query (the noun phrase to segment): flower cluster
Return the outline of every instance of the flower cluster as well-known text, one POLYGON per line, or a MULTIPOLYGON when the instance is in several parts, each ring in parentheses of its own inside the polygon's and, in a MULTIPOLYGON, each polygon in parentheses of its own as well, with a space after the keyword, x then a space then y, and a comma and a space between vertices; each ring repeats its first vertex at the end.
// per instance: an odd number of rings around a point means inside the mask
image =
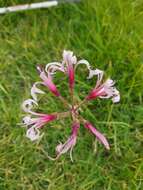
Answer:
POLYGON ((56 155, 55 159, 49 156, 50 159, 54 160, 59 158, 60 156, 70 150, 70 156, 72 161, 72 150, 76 143, 78 131, 81 124, 87 129, 104 145, 107 150, 111 149, 108 142, 104 135, 99 132, 90 122, 85 119, 79 114, 79 110, 82 105, 94 99, 99 98, 105 99, 110 98, 115 103, 120 101, 120 95, 118 90, 114 86, 115 82, 109 78, 103 82, 103 78, 104 72, 98 69, 92 70, 90 65, 87 60, 83 60, 77 61, 77 57, 73 55, 73 52, 64 50, 63 53, 63 58, 62 62, 56 62, 48 63, 44 69, 40 66, 36 66, 38 71, 41 79, 41 81, 34 83, 31 89, 31 94, 32 98, 24 101, 22 105, 23 110, 28 114, 23 118, 23 122, 27 128, 26 136, 32 141, 34 141, 42 137, 43 134, 40 134, 40 129, 45 125, 50 122, 54 120, 68 117, 72 117, 72 126, 71 135, 64 144, 61 143, 57 145, 56 150, 56 155), (86 65, 89 72, 88 79, 90 79, 95 75, 97 79, 95 86, 87 95, 83 100, 77 104, 77 101, 75 101, 74 93, 75 79, 75 74, 77 67, 82 64, 86 65), (62 101, 64 106, 69 110, 65 112, 57 113, 58 112, 48 114, 46 113, 38 113, 33 111, 33 106, 38 106, 38 94, 44 94, 45 92, 39 88, 39 85, 42 85, 48 88, 51 93, 62 101), (68 102, 65 97, 63 97, 57 88, 53 81, 53 78, 57 72, 61 72, 65 74, 68 78, 69 84, 69 90, 71 99, 71 103, 68 102))

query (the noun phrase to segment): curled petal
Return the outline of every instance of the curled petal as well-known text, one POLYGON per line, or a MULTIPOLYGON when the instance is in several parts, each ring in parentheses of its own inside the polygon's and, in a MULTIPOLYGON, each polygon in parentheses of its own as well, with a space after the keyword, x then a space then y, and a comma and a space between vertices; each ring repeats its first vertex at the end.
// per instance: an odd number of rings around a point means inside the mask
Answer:
POLYGON ((97 75, 97 80, 96 87, 101 83, 104 73, 102 70, 96 69, 94 70, 90 70, 89 74, 88 79, 90 79, 95 75, 97 75))
POLYGON ((38 139, 42 137, 42 135, 40 135, 40 131, 36 128, 34 127, 32 127, 28 129, 26 133, 26 137, 28 138, 32 141, 38 140, 38 139))
POLYGON ((66 142, 67 143, 61 144, 63 143, 58 144, 56 148, 56 153, 59 155, 66 153, 70 148, 71 150, 71 147, 75 145, 75 138, 71 137, 73 138, 70 137, 66 142))
POLYGON ((24 112, 31 113, 32 112, 31 109, 32 109, 34 104, 37 106, 38 106, 38 104, 35 100, 31 99, 28 99, 24 101, 22 105, 22 110, 23 108, 24 112))
POLYGON ((53 73, 54 75, 56 71, 59 71, 64 72, 64 67, 63 63, 55 62, 51 62, 53 63, 48 63, 46 66, 45 70, 48 74, 50 71, 51 76, 53 73))
POLYGON ((31 95, 34 100, 37 101, 37 94, 44 94, 46 93, 38 88, 37 87, 38 84, 44 84, 41 82, 38 82, 34 83, 34 84, 31 89, 31 95))
POLYGON ((82 65, 80 64, 86 65, 86 66, 89 71, 89 76, 86 78, 88 79, 92 78, 90 77, 92 69, 91 71, 91 68, 89 62, 86 60, 80 60, 80 62, 79 60, 75 66, 75 71, 77 68, 77 66, 82 65))
POLYGON ((80 126, 79 123, 74 123, 72 127, 72 133, 71 135, 65 143, 63 145, 60 141, 60 144, 57 145, 56 150, 56 154, 57 154, 56 158, 51 158, 53 157, 48 156, 49 159, 54 160, 58 159, 60 156, 70 150, 70 155, 71 161, 73 161, 72 156, 72 152, 74 145, 75 147, 77 136, 78 130, 80 126))
POLYGON ((97 138, 105 147, 105 148, 109 150, 110 148, 109 144, 107 140, 104 135, 99 132, 95 127, 93 127, 91 123, 87 122, 85 123, 85 127, 91 131, 97 138))
POLYGON ((86 98, 87 100, 91 100, 97 98, 97 97, 102 98, 106 98, 104 99, 111 98, 113 102, 114 103, 115 103, 119 101, 120 101, 120 94, 118 90, 113 86, 116 83, 111 79, 107 79, 102 85, 100 81, 98 84, 97 83, 95 87, 89 94, 86 98))
POLYGON ((40 73, 40 77, 43 81, 43 84, 48 87, 51 92, 56 96, 60 96, 60 94, 58 90, 57 89, 56 85, 53 83, 52 78, 49 72, 47 77, 46 73, 43 71, 42 71, 40 67, 37 67, 37 68, 40 73))
POLYGON ((26 126, 28 126, 32 125, 38 128, 41 128, 42 127, 47 123, 56 119, 57 117, 57 115, 55 114, 43 114, 37 113, 37 115, 38 117, 31 118, 31 116, 27 116, 23 118, 23 121, 26 126))
POLYGON ((23 119, 23 123, 27 126, 31 125, 32 123, 33 125, 33 121, 31 120, 31 116, 29 114, 27 117, 26 115, 23 119))
POLYGON ((76 69, 78 65, 82 64, 86 65, 86 66, 89 71, 89 77, 88 75, 87 79, 91 79, 94 75, 97 75, 97 80, 96 87, 99 85, 102 80, 104 72, 103 71, 98 69, 92 70, 90 65, 88 61, 86 60, 81 60, 79 61, 78 61, 75 67, 75 69, 76 69))
POLYGON ((107 79, 105 83, 103 85, 104 91, 103 96, 101 93, 100 98, 110 98, 111 96, 113 103, 116 103, 120 101, 120 94, 118 90, 113 86, 115 83, 116 82, 111 79, 107 79))
POLYGON ((80 126, 78 123, 74 123, 76 124, 73 124, 72 130, 72 134, 71 135, 68 139, 64 144, 60 143, 61 144, 57 145, 56 150, 57 154, 57 158, 59 158, 60 155, 66 153, 69 149, 70 151, 70 157, 73 162, 72 155, 72 150, 76 143, 77 135, 78 130, 80 126))
POLYGON ((90 72, 91 67, 90 69, 90 65, 88 61, 83 59, 83 60, 78 61, 75 67, 75 69, 76 69, 78 65, 82 64, 86 65, 87 68, 90 72))
POLYGON ((104 84, 104 86, 108 88, 113 86, 115 84, 115 80, 114 82, 113 80, 109 78, 109 79, 106 80, 104 84))
POLYGON ((114 89, 114 96, 112 98, 113 103, 118 103, 120 100, 120 94, 118 90, 116 89, 114 89))

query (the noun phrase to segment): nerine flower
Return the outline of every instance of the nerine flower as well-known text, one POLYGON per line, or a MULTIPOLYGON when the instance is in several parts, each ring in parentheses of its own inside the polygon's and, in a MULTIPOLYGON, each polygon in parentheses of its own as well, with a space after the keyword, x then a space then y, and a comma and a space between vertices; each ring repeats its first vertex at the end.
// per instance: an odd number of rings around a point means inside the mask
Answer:
POLYGON ((97 84, 93 90, 91 90, 91 91, 87 97, 86 98, 87 100, 91 100, 97 98, 97 97, 102 98, 112 98, 112 100, 114 103, 119 102, 120 98, 119 91, 114 87, 113 87, 115 83, 113 80, 109 79, 107 79, 103 84, 101 81, 97 81, 97 84))
POLYGON ((44 134, 40 134, 40 130, 48 123, 58 119, 63 119, 67 117, 71 117, 72 121, 72 131, 70 136, 65 143, 61 143, 57 145, 56 150, 56 156, 53 158, 48 155, 49 159, 54 160, 58 159, 61 155, 69 151, 70 151, 70 156, 72 161, 72 150, 76 144, 78 131, 81 124, 87 129, 96 137, 98 141, 104 145, 107 150, 111 149, 110 148, 109 144, 105 136, 96 128, 88 121, 81 116, 79 112, 80 107, 84 104, 94 99, 99 98, 103 99, 103 98, 107 99, 111 98, 114 104, 115 103, 120 101, 120 95, 119 91, 115 87, 115 82, 109 78, 103 82, 104 71, 97 69, 93 70, 87 60, 79 60, 79 62, 74 54, 73 56, 73 52, 64 50, 63 53, 63 58, 62 62, 51 62, 46 65, 45 69, 40 66, 37 66, 37 70, 39 71, 40 77, 42 81, 35 82, 31 89, 31 94, 32 98, 24 101, 22 105, 22 109, 28 114, 23 118, 23 122, 27 128, 26 136, 32 141, 40 139, 44 134), (98 78, 94 88, 89 92, 81 102, 78 102, 74 96, 75 74, 77 67, 82 64, 86 65, 89 72, 87 79, 91 79, 94 75, 98 78), (39 104, 38 94, 45 94, 45 92, 39 88, 41 85, 45 87, 55 96, 61 100, 68 111, 64 112, 57 113, 59 112, 49 113, 41 113, 33 111, 36 106, 37 108, 39 104), (71 92, 70 94, 71 98, 71 103, 66 100, 66 97, 63 97, 59 91, 56 85, 53 81, 54 75, 58 72, 62 72, 68 77, 69 81, 69 88, 71 92))
POLYGON ((34 112, 30 109, 32 109, 32 104, 34 104, 38 105, 36 101, 31 99, 29 99, 25 101, 24 102, 22 105, 23 110, 27 113, 30 115, 28 115, 23 118, 23 122, 28 128, 26 135, 29 138, 33 141, 38 139, 42 136, 40 136, 40 132, 39 129, 43 127, 46 124, 51 121, 55 120, 57 118, 57 114, 46 114, 34 112))
POLYGON ((46 75, 45 71, 43 71, 43 69, 38 66, 37 65, 37 70, 38 70, 40 74, 40 78, 43 80, 43 84, 48 87, 51 92, 56 96, 60 96, 60 94, 58 90, 57 89, 56 85, 53 83, 51 74, 50 73, 49 71, 46 75))
POLYGON ((58 155, 54 158, 52 158, 49 156, 48 155, 49 159, 54 160, 58 159, 60 156, 70 150, 70 157, 73 162, 72 155, 72 151, 76 143, 77 136, 78 130, 80 126, 81 125, 77 122, 75 122, 72 127, 72 131, 71 135, 68 139, 64 144, 61 143, 56 146, 56 155, 58 155))

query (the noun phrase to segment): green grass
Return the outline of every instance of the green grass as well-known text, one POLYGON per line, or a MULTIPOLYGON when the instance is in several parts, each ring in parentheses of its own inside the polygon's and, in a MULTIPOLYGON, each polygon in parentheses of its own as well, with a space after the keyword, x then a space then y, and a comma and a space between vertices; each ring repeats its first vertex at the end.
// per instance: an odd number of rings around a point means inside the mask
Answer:
MULTIPOLYGON (((139 0, 83 0, 82 3, 74 5, 62 5, 56 8, 9 14, 0 16, 0 190, 110 190, 143 190, 143 83, 143 2, 139 0), (121 102, 115 105, 109 100, 104 100, 94 101, 84 108, 83 115, 105 134, 111 145, 111 150, 107 153, 103 146, 99 144, 91 134, 90 134, 81 126, 77 144, 74 150, 73 155, 75 162, 71 163, 68 153, 55 162, 49 161, 46 157, 46 152, 54 153, 54 149, 59 140, 64 142, 67 138, 70 132, 71 120, 65 120, 53 123, 52 128, 48 126, 43 129, 45 135, 41 141, 37 143, 30 142, 25 136, 25 129, 19 126, 23 116, 21 109, 21 103, 26 99, 30 97, 30 88, 32 84, 39 79, 35 66, 38 62, 44 65, 49 62, 55 60, 61 60, 62 49, 69 49, 75 52, 78 57, 88 59, 93 68, 97 68, 105 70, 107 75, 116 80, 116 85, 121 94, 121 102)), ((79 98, 78 90, 83 89, 87 90, 93 86, 95 81, 91 83, 85 80, 83 70, 77 77, 76 97, 79 98)), ((49 111, 56 109, 60 110, 61 106, 60 102, 54 99, 53 95, 48 94, 47 102, 42 109, 49 111)), ((25 2, 26 1, 10 0, 8 1, 0 0, 0 6, 11 5, 25 2)), ((62 82, 60 82, 57 87, 61 88, 62 82)))

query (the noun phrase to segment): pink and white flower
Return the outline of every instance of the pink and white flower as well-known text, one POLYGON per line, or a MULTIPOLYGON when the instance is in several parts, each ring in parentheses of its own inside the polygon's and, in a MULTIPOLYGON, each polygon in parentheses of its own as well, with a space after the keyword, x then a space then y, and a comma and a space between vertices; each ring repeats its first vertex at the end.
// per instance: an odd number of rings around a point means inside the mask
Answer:
POLYGON ((56 96, 60 96, 60 94, 58 90, 57 89, 56 85, 53 83, 51 74, 49 72, 47 76, 45 72, 46 71, 43 71, 38 65, 37 69, 40 73, 40 77, 43 81, 43 84, 48 87, 51 92, 56 96))
POLYGON ((104 145, 107 150, 111 149, 110 148, 109 144, 107 140, 104 135, 99 132, 95 127, 93 127, 91 123, 87 122, 86 122, 84 126, 86 127, 84 128, 90 129, 88 130, 92 132, 91 133, 95 135, 100 142, 104 145))
POLYGON ((78 61, 76 57, 73 52, 64 50, 63 53, 63 60, 60 62, 54 62, 48 63, 44 69, 39 66, 37 68, 40 74, 42 81, 34 83, 31 89, 31 94, 32 98, 25 100, 22 105, 22 109, 28 114, 23 118, 23 122, 27 129, 26 136, 32 141, 40 139, 44 134, 40 134, 40 130, 48 123, 56 119, 62 119, 70 116, 72 119, 72 124, 73 122, 71 135, 65 143, 61 143, 57 145, 56 150, 56 157, 54 158, 48 156, 50 160, 55 160, 65 153, 70 151, 70 157, 73 162, 72 155, 72 151, 76 143, 77 139, 77 135, 81 124, 93 134, 94 134, 99 141, 104 145, 107 150, 111 149, 110 148, 109 144, 105 136, 98 131, 92 124, 80 116, 80 112, 79 111, 81 106, 86 103, 93 99, 99 98, 112 99, 113 103, 120 102, 120 95, 119 91, 115 87, 115 83, 111 78, 107 79, 104 83, 103 80, 104 72, 99 69, 92 70, 90 65, 88 61, 83 59, 78 61), (33 111, 38 105, 38 95, 40 94, 44 95, 46 93, 40 89, 41 85, 48 88, 53 94, 61 100, 66 108, 67 112, 56 113, 41 113, 33 111), (88 94, 83 100, 84 101, 79 102, 74 95, 75 78, 75 74, 76 70, 81 64, 85 65, 89 73, 86 79, 92 79, 93 77, 97 77, 97 81, 94 88, 88 94), (61 72, 67 76, 69 80, 69 87, 71 92, 70 95, 72 101, 69 103, 66 98, 61 96, 61 94, 54 83, 53 80, 57 72, 61 72))
POLYGON ((38 139, 42 136, 40 136, 40 132, 39 129, 43 127, 43 126, 51 121, 55 120, 56 118, 57 120, 57 115, 55 114, 47 114, 39 113, 32 111, 33 106, 35 103, 36 107, 38 105, 36 101, 31 99, 27 99, 29 100, 24 101, 22 105, 22 109, 27 113, 29 114, 23 118, 23 123, 28 129, 26 135, 29 138, 33 141, 38 139))
POLYGON ((37 117, 33 117, 32 119, 30 115, 26 116, 23 118, 23 122, 27 127, 31 126, 32 127, 28 128, 26 135, 29 139, 30 138, 31 141, 37 140, 37 139, 41 138, 40 132, 39 129, 43 127, 43 126, 51 121, 55 120, 58 117, 55 115, 49 114, 51 115, 45 114, 35 113, 36 116, 39 116, 37 117))
POLYGON ((111 98, 114 104, 115 103, 116 103, 120 101, 120 96, 119 92, 114 86, 115 82, 113 80, 109 79, 108 79, 103 83, 100 82, 102 81, 97 81, 97 83, 95 87, 89 94, 86 98, 87 100, 91 100, 97 98, 97 97, 102 98, 107 98, 105 99, 111 98))
POLYGON ((41 128, 47 123, 56 119, 57 117, 56 113, 55 115, 53 114, 48 114, 36 113, 34 114, 36 117, 31 118, 31 115, 28 115, 23 118, 23 123, 27 126, 31 126, 31 125, 36 127, 37 128, 41 128))
POLYGON ((56 150, 56 154, 57 154, 56 158, 53 158, 49 156, 49 159, 54 160, 58 159, 61 155, 66 153, 66 152, 70 151, 70 157, 72 162, 73 160, 72 155, 72 151, 74 147, 76 144, 78 130, 80 126, 80 124, 78 123, 74 123, 72 127, 72 131, 71 135, 68 139, 64 144, 61 143, 57 145, 56 150))

